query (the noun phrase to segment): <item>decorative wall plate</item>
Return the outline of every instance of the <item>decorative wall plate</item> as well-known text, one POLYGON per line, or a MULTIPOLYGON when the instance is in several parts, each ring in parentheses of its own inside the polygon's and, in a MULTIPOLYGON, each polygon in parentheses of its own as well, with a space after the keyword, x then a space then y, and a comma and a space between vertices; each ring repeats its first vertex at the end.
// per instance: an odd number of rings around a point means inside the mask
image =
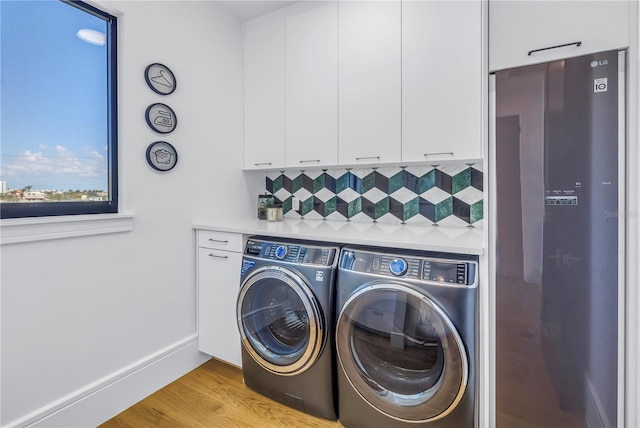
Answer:
POLYGON ((149 106, 146 110, 145 115, 148 126, 154 131, 163 134, 171 133, 175 128, 177 124, 177 119, 173 110, 165 104, 160 103, 156 103, 149 106))
POLYGON ((176 165, 178 158, 177 152, 172 145, 164 141, 158 141, 149 145, 146 151, 146 156, 148 164, 154 169, 160 171, 169 171, 176 165))
POLYGON ((149 87, 155 92, 161 95, 168 95, 174 92, 176 87, 176 80, 172 71, 164 65, 159 63, 154 63, 147 66, 145 70, 145 79, 149 87))

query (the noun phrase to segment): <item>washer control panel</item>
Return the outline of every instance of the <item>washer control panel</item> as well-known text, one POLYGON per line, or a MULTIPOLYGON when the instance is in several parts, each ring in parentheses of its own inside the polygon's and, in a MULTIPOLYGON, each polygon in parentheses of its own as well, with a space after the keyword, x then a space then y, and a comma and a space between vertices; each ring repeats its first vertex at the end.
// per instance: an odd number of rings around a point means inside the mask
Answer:
POLYGON ((338 249, 335 247, 324 247, 309 245, 302 245, 289 243, 271 242, 249 239, 246 244, 244 254, 263 259, 281 261, 299 264, 307 264, 327 266, 333 266, 338 249))
POLYGON ((339 268, 345 270, 413 280, 462 285, 476 285, 477 260, 458 260, 453 258, 437 257, 431 257, 387 254, 378 252, 345 248, 341 253, 339 268))

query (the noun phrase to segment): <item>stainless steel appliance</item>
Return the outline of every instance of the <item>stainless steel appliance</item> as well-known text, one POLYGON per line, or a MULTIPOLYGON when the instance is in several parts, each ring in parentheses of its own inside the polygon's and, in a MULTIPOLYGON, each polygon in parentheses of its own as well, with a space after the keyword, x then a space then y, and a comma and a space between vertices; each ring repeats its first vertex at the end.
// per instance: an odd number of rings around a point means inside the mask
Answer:
POLYGON ((245 246, 241 275, 241 285, 237 305, 238 324, 242 341, 242 365, 244 381, 247 386, 268 397, 309 414, 333 420, 337 418, 335 400, 335 375, 332 316, 337 259, 339 248, 330 244, 326 244, 266 238, 249 238, 245 246))
POLYGON ((428 253, 415 251, 346 247, 341 250, 338 274, 336 306, 337 310, 336 347, 338 366, 338 390, 340 422, 347 428, 360 427, 474 427, 477 423, 476 371, 477 258, 473 256, 428 253))
POLYGON ((623 164, 620 160, 624 149, 624 52, 611 51, 499 72, 495 76, 495 159, 497 254, 496 271, 496 421, 499 428, 521 423, 531 426, 619 426, 622 422, 622 376, 620 323, 622 307, 623 279, 621 272, 623 260, 623 164))

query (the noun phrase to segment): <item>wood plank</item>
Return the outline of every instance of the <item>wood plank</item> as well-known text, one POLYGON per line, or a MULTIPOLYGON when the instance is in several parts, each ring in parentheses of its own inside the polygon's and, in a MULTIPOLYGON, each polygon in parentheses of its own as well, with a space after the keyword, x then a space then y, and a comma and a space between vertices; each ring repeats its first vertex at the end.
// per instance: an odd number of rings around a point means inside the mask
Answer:
POLYGON ((253 391, 244 385, 241 370, 217 360, 212 359, 169 385, 146 398, 103 424, 98 428, 138 428, 142 427, 177 428, 183 427, 188 428, 210 427, 223 428, 254 427, 293 427, 336 428, 341 427, 340 423, 308 415, 267 398, 253 391))

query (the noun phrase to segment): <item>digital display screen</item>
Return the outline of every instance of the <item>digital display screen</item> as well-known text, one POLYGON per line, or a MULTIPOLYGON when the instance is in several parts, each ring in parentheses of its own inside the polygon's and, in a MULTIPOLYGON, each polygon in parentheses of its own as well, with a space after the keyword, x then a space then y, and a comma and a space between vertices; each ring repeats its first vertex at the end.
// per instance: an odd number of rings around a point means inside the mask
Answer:
POLYGON ((446 282, 457 283, 457 263, 444 263, 429 261, 425 261, 424 266, 424 279, 441 282, 446 282))
POLYGON ((330 249, 322 248, 305 248, 304 253, 304 262, 310 264, 316 264, 327 265, 332 263, 334 251, 330 249))

